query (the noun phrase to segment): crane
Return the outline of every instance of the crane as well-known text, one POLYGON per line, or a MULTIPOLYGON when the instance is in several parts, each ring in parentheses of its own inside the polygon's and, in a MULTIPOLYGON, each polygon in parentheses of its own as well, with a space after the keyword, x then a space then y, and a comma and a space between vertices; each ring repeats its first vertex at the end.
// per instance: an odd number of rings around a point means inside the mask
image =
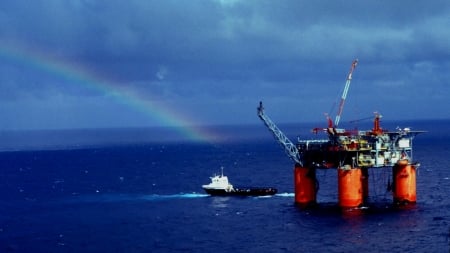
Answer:
POLYGON ((339 106, 339 109, 334 122, 335 127, 337 127, 339 124, 340 118, 342 114, 345 101, 348 91, 352 78, 352 74, 357 65, 358 61, 358 59, 355 59, 352 63, 345 85, 344 89, 339 106))
POLYGON ((298 149, 297 148, 288 138, 272 121, 264 112, 264 108, 261 101, 260 101, 259 106, 257 109, 257 113, 259 117, 273 134, 275 138, 278 142, 284 149, 287 155, 295 162, 301 166, 303 166, 303 164, 301 156, 298 149))

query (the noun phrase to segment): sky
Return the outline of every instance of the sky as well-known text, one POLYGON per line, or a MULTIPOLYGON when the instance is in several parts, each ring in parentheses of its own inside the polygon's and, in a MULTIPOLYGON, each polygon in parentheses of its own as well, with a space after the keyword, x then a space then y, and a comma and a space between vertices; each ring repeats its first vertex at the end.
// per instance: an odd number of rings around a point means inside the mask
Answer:
POLYGON ((256 111, 259 101, 263 101, 266 113, 277 123, 316 122, 325 121, 324 112, 334 117, 352 61, 358 59, 342 116, 341 121, 371 117, 376 110, 386 120, 421 119, 450 119, 450 87, 450 0, 424 1, 356 1, 352 0, 320 1, 287 0, 279 1, 251 0, 151 0, 147 1, 127 0, 36 0, 32 1, 2 0, 0 4, 0 129, 50 129, 165 126, 185 127, 191 125, 260 124, 256 111))

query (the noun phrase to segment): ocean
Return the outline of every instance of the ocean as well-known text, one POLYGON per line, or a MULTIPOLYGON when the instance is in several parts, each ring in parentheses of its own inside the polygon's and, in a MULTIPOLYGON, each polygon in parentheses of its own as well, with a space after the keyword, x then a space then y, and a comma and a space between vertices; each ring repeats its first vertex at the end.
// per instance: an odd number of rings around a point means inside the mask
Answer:
MULTIPOLYGON (((226 137, 220 141, 200 142, 185 140, 179 136, 170 136, 170 131, 150 129, 122 129, 23 131, 5 131, 0 134, 0 252, 216 252, 450 252, 450 120, 402 122, 403 126, 429 131, 414 138, 414 160, 420 162, 417 178, 417 204, 408 206, 395 206, 385 184, 391 176, 391 168, 369 169, 369 203, 362 208, 346 210, 337 207, 337 179, 335 170, 317 170, 320 187, 317 198, 319 204, 313 208, 301 208, 294 204, 293 183, 293 164, 263 125, 215 127, 215 131, 226 137), (209 177, 220 172, 222 167, 232 184, 246 186, 272 186, 278 188, 278 194, 268 197, 210 197, 203 192, 201 185, 209 183, 209 177)), ((289 124, 280 127, 294 141, 298 133, 307 133, 314 126, 289 124)), ((388 123, 389 128, 396 128, 396 123, 388 123)))

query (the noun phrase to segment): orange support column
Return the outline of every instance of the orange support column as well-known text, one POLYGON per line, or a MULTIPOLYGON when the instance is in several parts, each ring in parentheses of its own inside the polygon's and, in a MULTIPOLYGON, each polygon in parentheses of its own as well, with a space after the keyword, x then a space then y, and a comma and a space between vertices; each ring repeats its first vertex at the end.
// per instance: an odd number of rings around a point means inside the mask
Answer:
POLYGON ((316 202, 317 185, 316 180, 316 174, 315 169, 302 167, 296 165, 294 169, 294 177, 295 199, 295 203, 302 205, 306 205, 315 204, 316 202))
POLYGON ((362 172, 360 168, 348 168, 350 169, 342 168, 338 168, 338 188, 339 206, 344 207, 355 207, 359 206, 363 204, 363 193, 362 172))
POLYGON ((397 164, 393 166, 393 197, 394 203, 416 203, 416 167, 408 162, 408 160, 400 160, 397 164))

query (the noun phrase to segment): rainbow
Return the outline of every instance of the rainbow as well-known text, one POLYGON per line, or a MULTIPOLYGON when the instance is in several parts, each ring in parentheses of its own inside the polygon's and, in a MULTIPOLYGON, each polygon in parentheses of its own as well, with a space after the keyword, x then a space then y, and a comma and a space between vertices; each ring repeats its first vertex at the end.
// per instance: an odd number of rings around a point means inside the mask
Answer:
POLYGON ((71 63, 52 57, 48 54, 38 49, 32 49, 28 47, 22 46, 18 42, 10 43, 0 42, 0 59, 18 63, 37 70, 45 72, 55 77, 70 81, 85 88, 108 96, 118 103, 134 109, 154 120, 157 125, 171 127, 180 134, 184 138, 192 141, 207 142, 211 142, 218 139, 218 136, 205 128, 200 126, 187 116, 177 111, 176 108, 170 108, 155 99, 144 98, 135 91, 121 87, 119 83, 110 80, 71 63))

